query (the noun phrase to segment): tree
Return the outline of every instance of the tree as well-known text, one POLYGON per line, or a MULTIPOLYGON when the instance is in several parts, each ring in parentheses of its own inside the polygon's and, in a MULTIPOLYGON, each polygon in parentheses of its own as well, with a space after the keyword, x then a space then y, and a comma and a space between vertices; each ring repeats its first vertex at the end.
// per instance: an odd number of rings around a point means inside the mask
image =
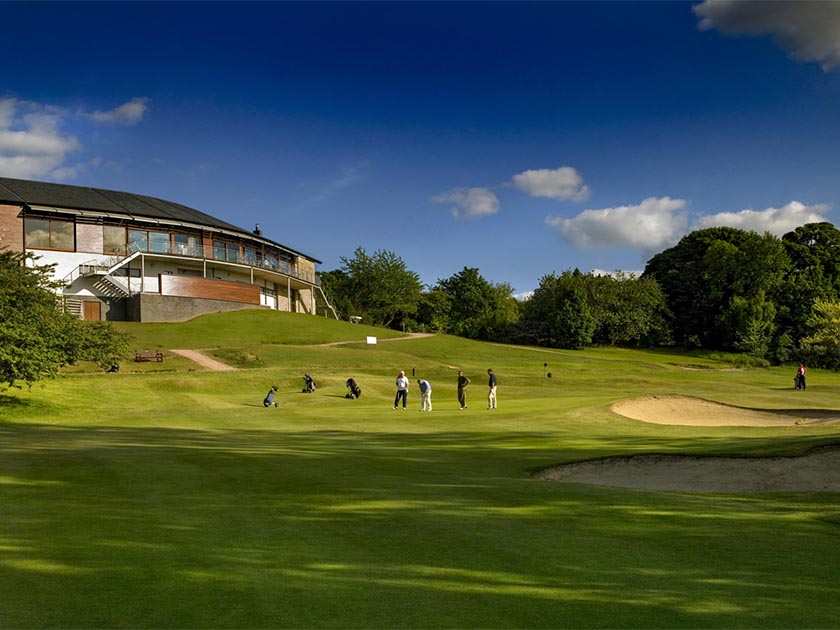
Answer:
POLYGON ((518 310, 516 301, 512 296, 512 288, 506 284, 492 284, 482 276, 477 268, 464 267, 461 271, 445 279, 439 280, 434 290, 441 292, 449 297, 449 324, 447 332, 472 339, 495 339, 507 325, 518 318, 518 310))
POLYGON ((672 325, 675 340, 680 343, 718 349, 733 349, 738 338, 739 331, 726 324, 732 320, 735 297, 750 299, 762 292, 773 302, 791 265, 780 239, 768 233, 763 235, 728 227, 718 227, 695 231, 683 237, 677 245, 654 256, 647 265, 642 278, 654 278, 662 288, 673 316, 672 325))
POLYGON ((3 250, 0 254, 0 381, 14 388, 19 381, 30 385, 38 380, 54 377, 62 366, 81 360, 93 360, 102 365, 117 361, 125 355, 128 347, 128 336, 113 329, 110 324, 86 322, 59 310, 56 291, 62 285, 52 279, 52 266, 35 264, 35 256, 3 250))
POLYGON ((656 281, 651 278, 639 278, 619 272, 616 276, 587 274, 583 276, 587 290, 588 303, 596 324, 593 334, 593 342, 610 345, 625 344, 645 344, 650 345, 669 341, 670 335, 667 321, 668 311, 664 294, 656 281))
POLYGON ((833 369, 840 369, 840 301, 817 298, 813 304, 813 311, 807 323, 813 333, 800 341, 802 346, 797 353, 802 361, 817 366, 833 369))
POLYGON ((580 349, 591 343, 596 322, 590 310, 584 278, 580 271, 576 269, 572 271, 565 271, 559 276, 552 274, 543 276, 538 287, 528 301, 524 304, 523 325, 526 340, 539 345, 573 349, 580 349))
POLYGON ((812 307, 816 299, 834 300, 840 297, 840 231, 831 224, 826 222, 803 225, 784 235, 782 241, 791 263, 783 288, 779 291, 779 325, 784 331, 788 331, 793 341, 797 342, 810 335, 814 332, 807 324, 812 314, 812 307))
POLYGON ((418 307, 417 314, 417 319, 428 331, 433 332, 446 333, 450 331, 452 302, 452 297, 441 289, 434 288, 422 294, 418 307))
POLYGON ((363 248, 357 247, 352 258, 341 257, 342 267, 340 271, 343 277, 332 271, 336 280, 329 288, 333 292, 335 303, 351 305, 353 313, 362 316, 367 323, 393 327, 397 326, 405 319, 412 317, 416 314, 423 286, 417 273, 408 270, 402 259, 392 252, 378 249, 371 257, 363 248))
POLYGON ((760 358, 768 357, 776 327, 775 323, 776 309, 775 305, 766 299, 764 292, 760 291, 758 295, 751 298, 746 298, 739 296, 734 296, 728 312, 730 320, 729 325, 735 332, 736 339, 735 348, 750 355, 760 358))

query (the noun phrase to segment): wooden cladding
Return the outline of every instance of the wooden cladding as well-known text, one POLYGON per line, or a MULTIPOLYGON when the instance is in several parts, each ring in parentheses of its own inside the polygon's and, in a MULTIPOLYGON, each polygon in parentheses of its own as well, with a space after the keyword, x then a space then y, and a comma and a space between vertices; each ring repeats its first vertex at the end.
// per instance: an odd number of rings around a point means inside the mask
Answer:
POLYGON ((258 305, 260 304, 260 294, 259 287, 255 285, 220 280, 161 274, 159 278, 161 295, 219 300, 258 305))

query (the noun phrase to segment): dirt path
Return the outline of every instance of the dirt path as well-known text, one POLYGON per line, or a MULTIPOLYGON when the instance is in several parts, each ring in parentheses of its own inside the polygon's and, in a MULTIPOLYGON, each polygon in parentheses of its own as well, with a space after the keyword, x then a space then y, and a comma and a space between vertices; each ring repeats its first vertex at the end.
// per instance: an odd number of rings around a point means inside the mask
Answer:
POLYGON ((211 358, 196 350, 180 349, 170 349, 171 352, 179 355, 195 362, 211 371, 227 371, 236 370, 236 368, 211 358))

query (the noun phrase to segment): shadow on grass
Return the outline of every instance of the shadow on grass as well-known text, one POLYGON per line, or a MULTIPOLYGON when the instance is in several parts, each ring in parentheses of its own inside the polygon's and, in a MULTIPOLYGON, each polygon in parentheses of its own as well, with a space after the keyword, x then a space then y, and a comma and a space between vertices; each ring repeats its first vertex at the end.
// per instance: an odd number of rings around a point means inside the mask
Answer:
MULTIPOLYGON (((840 513, 840 496, 701 496, 544 484, 526 479, 524 468, 561 457, 564 446, 537 433, 357 433, 346 431, 198 431, 171 429, 74 428, 39 425, 1 425, 0 436, 0 627, 559 627, 700 627, 835 626, 840 610, 837 585, 840 560, 834 525, 817 517, 840 513), (792 558, 780 569, 779 558, 792 558)), ((566 451, 571 459, 603 452, 708 450, 757 449, 769 439, 611 437, 566 451)))
POLYGON ((29 407, 33 406, 31 401, 24 400, 16 396, 7 395, 0 393, 0 408, 29 407))

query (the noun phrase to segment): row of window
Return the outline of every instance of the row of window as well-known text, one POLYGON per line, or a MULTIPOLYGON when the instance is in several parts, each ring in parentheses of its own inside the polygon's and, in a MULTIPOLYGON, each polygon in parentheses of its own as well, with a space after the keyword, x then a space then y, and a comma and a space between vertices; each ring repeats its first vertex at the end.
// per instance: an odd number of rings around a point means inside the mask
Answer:
MULTIPOLYGON (((255 247, 230 241, 214 239, 210 247, 204 247, 200 236, 186 233, 130 228, 112 225, 103 225, 103 253, 112 254, 138 251, 206 258, 264 266, 276 270, 289 271, 291 267, 291 256, 277 252, 263 252, 255 247)), ((75 225, 72 221, 27 217, 24 221, 25 243, 27 248, 38 248, 75 251, 75 225)))

